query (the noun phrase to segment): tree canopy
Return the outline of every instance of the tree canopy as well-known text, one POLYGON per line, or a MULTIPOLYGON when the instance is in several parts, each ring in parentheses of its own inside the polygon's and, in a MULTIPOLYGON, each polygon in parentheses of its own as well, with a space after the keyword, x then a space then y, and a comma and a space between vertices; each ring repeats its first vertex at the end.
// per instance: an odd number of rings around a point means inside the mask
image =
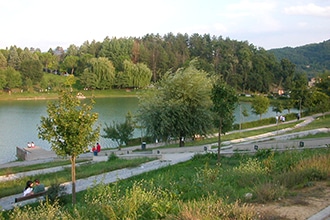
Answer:
MULTIPOLYGON (((148 34, 142 37, 114 38, 106 37, 102 42, 86 41, 81 46, 71 45, 66 50, 59 46, 46 52, 42 53, 37 49, 21 49, 14 46, 7 50, 0 50, 7 62, 1 61, 0 66, 12 67, 16 70, 21 71, 22 64, 27 60, 33 60, 41 62, 44 72, 62 75, 69 73, 79 76, 84 88, 95 89, 121 88, 126 87, 143 88, 147 85, 157 82, 163 78, 166 72, 170 71, 174 73, 181 68, 186 68, 190 62, 194 59, 196 69, 207 72, 218 77, 222 77, 228 85, 243 93, 247 92, 251 93, 258 92, 269 93, 274 86, 284 85, 285 89, 291 90, 292 71, 294 66, 288 58, 278 61, 274 55, 262 48, 258 48, 246 41, 239 41, 215 36, 195 34, 190 35, 169 33, 163 36, 152 34, 148 34), (98 71, 95 65, 99 66, 104 63, 102 72, 98 71)), ((29 83, 34 85, 41 86, 40 81, 35 81, 30 74, 35 74, 31 70, 22 74, 24 86, 29 83), (27 77, 33 81, 24 81, 27 77)))

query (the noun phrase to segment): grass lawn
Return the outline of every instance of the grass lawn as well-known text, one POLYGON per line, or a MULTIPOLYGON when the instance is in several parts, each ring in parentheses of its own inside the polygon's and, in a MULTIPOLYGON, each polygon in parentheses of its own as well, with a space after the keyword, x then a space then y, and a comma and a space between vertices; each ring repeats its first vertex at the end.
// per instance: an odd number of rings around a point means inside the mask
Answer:
MULTIPOLYGON (((67 160, 62 159, 64 160, 54 161, 53 161, 45 163, 36 164, 25 166, 16 166, 0 169, 0 176, 13 174, 23 172, 35 170, 43 169, 60 166, 63 166, 71 164, 70 160, 66 159, 67 160)), ((78 158, 76 162, 77 164, 85 162, 90 161, 90 159, 80 159, 78 158)))

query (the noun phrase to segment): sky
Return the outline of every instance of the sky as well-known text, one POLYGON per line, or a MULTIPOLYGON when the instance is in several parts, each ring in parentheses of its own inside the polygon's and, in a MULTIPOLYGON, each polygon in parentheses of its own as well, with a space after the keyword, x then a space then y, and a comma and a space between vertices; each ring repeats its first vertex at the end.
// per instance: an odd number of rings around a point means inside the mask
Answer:
POLYGON ((0 38, 0 50, 15 45, 21 48, 39 48, 43 52, 60 46, 66 49, 71 45, 81 46, 84 42, 93 40, 102 42, 106 37, 142 37, 147 34, 158 34, 162 36, 169 33, 178 34, 178 33, 191 35, 197 33, 202 35, 207 34, 218 37, 228 38, 240 41, 247 41, 257 47, 268 49, 287 47, 295 47, 313 43, 319 43, 330 39, 330 0, 116 0, 0 0, 0 15, 1 27, 0 38))

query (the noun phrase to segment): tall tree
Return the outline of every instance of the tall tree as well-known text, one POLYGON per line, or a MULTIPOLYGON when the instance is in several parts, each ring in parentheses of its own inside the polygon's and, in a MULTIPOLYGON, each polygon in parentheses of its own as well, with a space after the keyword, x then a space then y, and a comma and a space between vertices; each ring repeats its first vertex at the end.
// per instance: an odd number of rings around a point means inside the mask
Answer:
POLYGON ((166 65, 168 60, 168 57, 162 45, 163 44, 163 40, 161 36, 159 35, 148 34, 142 38, 142 45, 140 48, 140 55, 141 63, 146 63, 151 70, 152 72, 152 81, 155 82, 162 78, 162 74, 169 70, 168 66, 166 65))
POLYGON ((209 34, 204 34, 203 36, 198 34, 193 34, 189 39, 188 43, 188 47, 190 52, 191 58, 198 58, 198 64, 197 68, 201 70, 203 70, 210 73, 213 72, 213 67, 212 63, 213 55, 213 50, 211 40, 211 38, 209 34))
POLYGON ((38 83, 42 80, 43 76, 43 70, 41 62, 38 60, 34 60, 28 59, 30 60, 24 60, 21 64, 21 72, 23 80, 25 81, 28 79, 30 79, 34 85, 38 83))
POLYGON ((308 111, 313 112, 320 112, 323 114, 323 118, 325 114, 324 113, 330 110, 330 97, 326 94, 322 92, 317 90, 318 89, 313 88, 312 91, 310 91, 309 99, 306 100, 306 103, 308 107, 308 111))
POLYGON ((83 85, 88 88, 92 88, 94 87, 98 89, 109 89, 114 85, 115 69, 111 61, 104 57, 99 57, 101 58, 93 58, 89 60, 89 66, 85 69, 84 73, 81 78, 82 82, 83 85), (91 81, 89 81, 85 80, 87 79, 91 81))
POLYGON ((75 74, 77 76, 81 76, 86 68, 88 68, 89 63, 92 58, 95 58, 90 54, 82 54, 79 58, 76 69, 75 74))
POLYGON ((25 48, 19 55, 21 62, 24 62, 26 60, 39 60, 39 56, 37 55, 38 54, 31 51, 27 48, 25 48))
POLYGON ((5 88, 7 83, 6 78, 6 77, 3 70, 1 68, 0 71, 0 88, 1 90, 5 88))
POLYGON ((4 55, 0 52, 0 70, 3 69, 5 69, 7 66, 7 61, 4 55))
POLYGON ((251 108, 253 113, 259 115, 261 120, 262 117, 262 114, 266 113, 270 104, 270 102, 268 98, 262 95, 257 95, 252 101, 251 108))
POLYGON ((238 71, 240 73, 241 77, 241 89, 242 93, 245 93, 248 81, 248 75, 250 72, 252 68, 252 51, 249 45, 248 46, 248 42, 244 42, 239 44, 238 55, 239 60, 238 71))
POLYGON ((130 38, 122 38, 116 39, 118 38, 113 38, 111 39, 107 38, 103 41, 102 46, 102 48, 100 52, 100 56, 108 58, 112 62, 114 66, 117 71, 123 71, 123 64, 125 60, 131 60, 132 48, 133 48, 134 40, 130 38))
POLYGON ((296 74, 293 81, 294 82, 293 85, 290 96, 293 101, 294 99, 295 104, 295 108, 300 110, 299 111, 300 115, 302 116, 302 109, 308 106, 307 102, 306 102, 310 95, 308 87, 308 80, 306 75, 304 74, 296 74))
POLYGON ((9 66, 15 69, 15 70, 19 70, 20 68, 21 62, 16 46, 11 46, 9 52, 7 62, 8 66, 9 66))
POLYGON ((210 101, 211 83, 205 72, 199 71, 192 64, 187 68, 177 70, 175 74, 168 74, 158 83, 153 91, 144 95, 140 100, 139 107, 139 115, 138 117, 142 126, 146 128, 148 134, 156 138, 162 138, 166 141, 168 137, 171 137, 180 139, 179 146, 184 146, 184 138, 190 138, 197 134, 205 134, 211 126, 211 114, 210 110, 211 100, 210 101))
POLYGON ((45 71, 50 72, 58 69, 58 57, 54 56, 53 54, 49 52, 44 52, 46 53, 38 53, 40 62, 41 62, 45 71))
POLYGON ((63 68, 70 71, 70 74, 74 74, 75 73, 75 69, 77 66, 79 58, 78 56, 70 55, 65 57, 63 62, 62 64, 63 68))
POLYGON ((120 84, 116 84, 121 87, 139 88, 143 88, 149 85, 151 80, 152 74, 151 70, 144 64, 140 63, 135 64, 131 61, 125 60, 124 63, 124 71, 120 73, 118 73, 117 78, 119 80, 120 84))
POLYGON ((282 102, 276 101, 278 102, 274 102, 273 107, 273 109, 272 110, 277 113, 283 113, 281 112, 285 109, 284 108, 282 104, 282 102))
POLYGON ((65 56, 65 52, 63 48, 59 46, 57 46, 53 52, 53 56, 54 55, 58 57, 58 61, 61 62, 62 62, 65 56))
POLYGON ((15 70, 14 68, 10 67, 9 67, 2 71, 5 77, 5 81, 6 81, 5 87, 8 89, 18 88, 22 86, 22 78, 20 72, 15 70))
POLYGON ((173 69, 171 70, 175 71, 179 68, 184 66, 189 59, 188 39, 189 39, 188 35, 186 34, 184 35, 179 33, 175 36, 171 33, 164 35, 164 38, 163 47, 168 57, 168 64, 167 62, 168 69, 173 69))
POLYGON ((39 132, 39 138, 46 140, 51 143, 51 148, 57 155, 70 157, 71 165, 72 187, 72 203, 76 205, 76 174, 75 170, 76 164, 76 158, 81 154, 87 151, 89 146, 93 145, 98 139, 100 130, 100 126, 93 127, 98 118, 98 114, 92 112, 93 102, 90 104, 86 103, 82 104, 79 99, 68 90, 61 92, 58 102, 49 102, 47 109, 47 117, 41 116, 41 124, 38 128, 39 132))
POLYGON ((281 85, 285 88, 284 89, 288 91, 292 89, 292 83, 295 71, 295 65, 292 63, 287 59, 282 59, 280 63, 281 67, 280 71, 280 81, 279 85, 281 85))
POLYGON ((238 98, 235 93, 235 90, 223 82, 219 81, 213 85, 211 96, 211 99, 213 103, 212 112, 213 110, 216 114, 216 121, 218 129, 218 155, 217 153, 218 162, 220 162, 221 135, 222 134, 228 131, 232 126, 234 119, 233 113, 238 102, 238 98))
POLYGON ((320 80, 318 80, 315 86, 319 88, 321 92, 328 94, 326 95, 330 96, 330 71, 325 71, 321 76, 320 80))
POLYGON ((78 56, 79 50, 79 49, 76 45, 73 44, 69 45, 69 46, 66 51, 66 56, 78 56))

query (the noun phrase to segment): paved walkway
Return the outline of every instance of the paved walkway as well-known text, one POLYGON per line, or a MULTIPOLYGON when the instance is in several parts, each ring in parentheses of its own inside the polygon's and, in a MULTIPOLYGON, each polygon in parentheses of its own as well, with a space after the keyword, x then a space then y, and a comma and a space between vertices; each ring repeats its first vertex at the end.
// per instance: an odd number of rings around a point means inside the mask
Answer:
MULTIPOLYGON (((123 179, 163 167, 190 160, 195 153, 204 152, 206 148, 209 152, 211 149, 211 145, 204 146, 187 147, 177 148, 169 148, 158 150, 155 153, 161 154, 162 159, 146 163, 137 168, 128 168, 86 178, 77 180, 76 185, 76 190, 77 192, 85 190, 93 184, 105 183, 106 184, 114 182, 119 179, 123 179)), ((288 142, 287 139, 304 136, 310 133, 329 132, 329 129, 318 129, 290 134, 282 134, 294 129, 284 129, 276 132, 271 132, 261 135, 224 142, 224 144, 228 146, 222 149, 222 154, 233 154, 235 149, 253 151, 256 144, 259 149, 268 148, 276 149, 285 148, 287 149, 288 145, 295 148, 300 147, 300 140, 288 142)), ((16 205, 24 205, 28 203, 34 202, 37 200, 30 200, 16 204, 14 204, 14 199, 21 196, 21 194, 0 198, 0 208, 7 210, 11 209, 16 205)), ((55 167, 42 170, 37 170, 6 177, 0 177, 0 181, 4 181, 21 177, 22 176, 36 175, 47 172, 58 172, 55 170, 63 169, 63 167, 55 167)), ((330 143, 330 138, 321 138, 317 139, 304 139, 303 141, 306 146, 313 147, 327 147, 330 143)), ((5 164, 0 164, 0 168, 4 168, 14 166, 22 166, 50 161, 53 159, 47 159, 17 162, 5 164)), ((326 218, 329 214, 330 205, 329 207, 311 217, 310 220, 321 219, 328 219, 326 218)), ((314 120, 313 117, 306 117, 296 127, 304 126, 314 120)), ((71 182, 63 183, 66 187, 66 191, 69 195, 71 192, 71 182)), ((122 153, 129 152, 138 148, 141 146, 136 146, 123 149, 122 153)), ((146 147, 151 148, 159 147, 162 144, 151 144, 146 147)), ((91 153, 83 154, 82 157, 92 157, 91 153)), ((110 151, 102 152, 108 154, 114 151, 110 151)), ((269 125, 263 127, 277 126, 275 125, 269 125)), ((245 129, 249 131, 254 129, 245 129)))
MULTIPOLYGON (((91 186, 91 185, 96 184, 104 183, 106 184, 114 182, 120 179, 125 179, 146 172, 158 169, 167 166, 172 165, 189 160, 190 160, 195 153, 178 153, 174 154, 165 154, 161 160, 152 161, 141 165, 141 166, 133 168, 127 168, 118 170, 103 174, 90 177, 83 179, 78 179, 76 182, 76 192, 85 190, 91 186)), ((15 205, 19 206, 34 202, 38 199, 33 199, 15 204, 14 202, 15 198, 23 196, 21 194, 15 194, 17 195, 8 196, 0 199, 0 205, 2 209, 7 210, 12 209, 15 205)), ((66 183, 61 184, 65 186, 67 194, 71 194, 72 188, 71 182, 66 182, 66 183)), ((39 174, 39 170, 35 171, 30 172, 31 175, 35 174, 39 174)))

